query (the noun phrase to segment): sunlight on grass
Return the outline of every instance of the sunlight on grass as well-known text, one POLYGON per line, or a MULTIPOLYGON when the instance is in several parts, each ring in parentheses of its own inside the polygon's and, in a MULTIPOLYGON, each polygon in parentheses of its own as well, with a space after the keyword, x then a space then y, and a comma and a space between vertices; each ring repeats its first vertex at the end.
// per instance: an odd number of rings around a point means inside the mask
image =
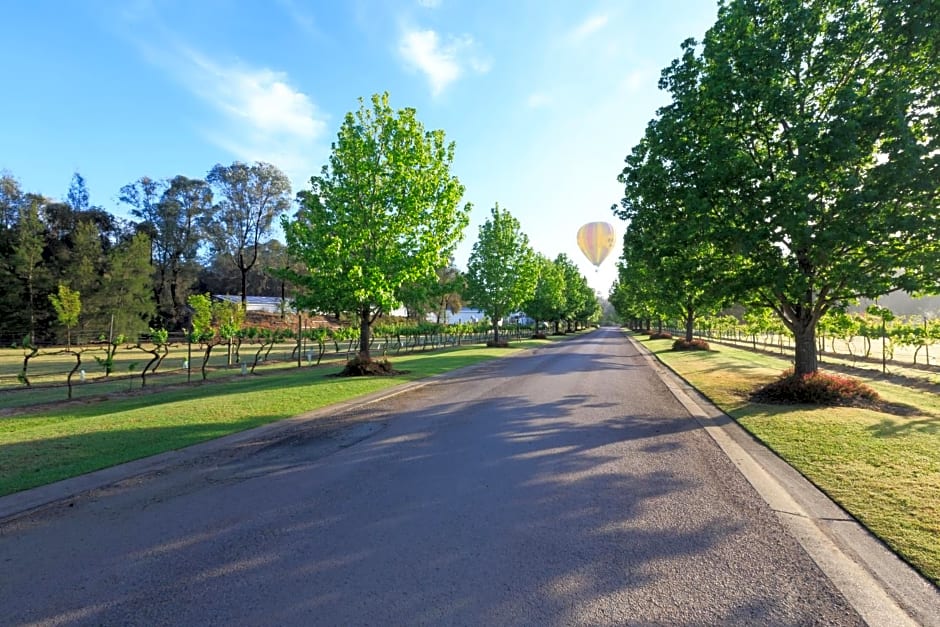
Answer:
POLYGON ((412 381, 513 353, 524 347, 542 345, 548 342, 515 342, 509 350, 474 347, 393 357, 392 364, 407 374, 391 377, 339 378, 330 376, 340 369, 338 363, 317 367, 279 369, 252 376, 231 376, 222 381, 152 391, 88 402, 61 404, 23 414, 0 417, 0 495, 6 494, 158 453, 179 448, 313 410, 412 381))
POLYGON ((936 584, 940 584, 940 400, 935 394, 909 388, 871 375, 856 376, 875 389, 884 400, 902 409, 902 416, 857 408, 768 405, 749 402, 750 391, 772 380, 791 365, 788 360, 714 344, 711 352, 671 352, 669 340, 648 340, 635 336, 663 361, 842 506, 936 584))

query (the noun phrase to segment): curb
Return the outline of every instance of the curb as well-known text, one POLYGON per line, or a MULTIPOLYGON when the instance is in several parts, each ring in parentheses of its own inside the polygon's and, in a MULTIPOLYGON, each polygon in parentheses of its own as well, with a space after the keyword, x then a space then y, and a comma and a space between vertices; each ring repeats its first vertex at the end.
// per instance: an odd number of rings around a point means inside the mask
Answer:
POLYGON ((922 625, 926 627, 940 627, 940 591, 887 547, 856 520, 792 467, 756 439, 630 335, 624 335, 644 357, 675 398, 703 428, 774 512, 782 523, 836 587, 869 625, 877 626, 922 625))

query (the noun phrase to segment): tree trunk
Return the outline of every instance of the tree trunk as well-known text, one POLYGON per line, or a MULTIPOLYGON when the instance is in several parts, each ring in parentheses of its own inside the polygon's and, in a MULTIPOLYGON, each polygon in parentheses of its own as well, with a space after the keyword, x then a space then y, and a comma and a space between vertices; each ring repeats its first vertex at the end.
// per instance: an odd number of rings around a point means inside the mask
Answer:
POLYGON ((207 367, 211 354, 214 345, 208 344, 206 348, 201 366, 201 370, 202 380, 205 381, 207 380, 207 367))
POLYGON ((240 267, 241 275, 241 303, 243 307, 247 311, 247 278, 248 268, 240 267))
POLYGON ((694 311, 691 307, 687 307, 685 311, 685 342, 693 342, 694 321, 695 317, 694 315, 694 311))
POLYGON ((499 318, 495 316, 491 319, 492 323, 494 332, 494 338, 493 340, 494 346, 498 346, 499 340, 499 327, 498 322, 499 318))
POLYGON ((371 337, 371 312, 369 306, 364 306, 359 313, 360 320, 359 357, 360 361, 367 362, 371 360, 369 348, 371 337))
POLYGON ((795 342, 795 358, 794 373, 799 376, 803 376, 817 372, 818 368, 815 335, 815 324, 800 320, 794 326, 792 330, 794 334, 795 342))
POLYGON ((73 353, 69 348, 68 352, 74 354, 76 358, 76 362, 74 366, 68 374, 67 379, 68 392, 67 395, 68 399, 72 400, 73 390, 72 380, 75 373, 80 369, 82 361, 81 358, 81 350, 73 353))

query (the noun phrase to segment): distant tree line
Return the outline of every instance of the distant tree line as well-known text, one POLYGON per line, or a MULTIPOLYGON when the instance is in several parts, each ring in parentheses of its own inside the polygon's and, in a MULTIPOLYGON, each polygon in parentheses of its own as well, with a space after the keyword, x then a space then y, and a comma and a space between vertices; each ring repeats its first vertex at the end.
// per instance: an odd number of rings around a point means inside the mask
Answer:
POLYGON ((751 309, 768 308, 794 337, 796 376, 817 372, 816 332, 824 316, 862 298, 874 299, 897 290, 919 293, 940 292, 940 63, 940 6, 938 2, 730 0, 720 4, 717 20, 701 42, 685 41, 681 56, 662 72, 659 86, 671 96, 628 156, 620 177, 625 195, 613 213, 628 222, 618 278, 609 298, 624 319, 681 319, 689 341, 696 320, 737 302, 751 309))
POLYGON ((23 190, 12 173, 0 173, 0 329, 3 344, 62 342, 69 333, 85 337, 91 334, 133 337, 151 328, 180 329, 188 320, 186 301, 190 295, 207 292, 247 295, 287 296, 288 286, 272 272, 290 265, 284 245, 269 236, 275 220, 290 208, 292 196, 288 178, 273 165, 234 163, 229 166, 215 165, 204 179, 192 179, 181 175, 163 181, 144 177, 121 188, 118 198, 134 219, 119 218, 91 201, 84 177, 75 173, 64 201, 23 190), (55 305, 61 286, 73 291, 80 303, 80 316, 72 329, 61 323, 55 305))
POLYGON ((4 292, 0 314, 0 339, 26 348, 52 342, 73 343, 96 333, 110 346, 143 333, 183 330, 209 354, 215 345, 230 344, 242 329, 247 295, 276 296, 305 312, 334 315, 358 330, 360 362, 369 363, 373 323, 404 307, 411 320, 438 319, 468 304, 480 309, 491 324, 497 344, 501 321, 519 313, 553 326, 556 332, 574 330, 600 318, 599 301, 573 262, 563 254, 552 260, 533 252, 517 220, 497 205, 480 231, 466 274, 454 267, 452 254, 469 221, 470 204, 459 205, 465 189, 449 171, 455 144, 446 142, 443 131, 425 131, 412 108, 393 111, 384 93, 345 117, 328 164, 297 197, 297 211, 289 217, 293 196, 287 177, 272 164, 215 165, 203 180, 181 176, 160 180, 143 177, 122 187, 118 197, 133 219, 124 220, 91 203, 84 179, 76 173, 64 202, 23 191, 11 173, 0 177, 0 287, 4 292), (211 293, 241 294, 241 307, 237 311, 208 300, 211 293), (287 244, 271 239, 272 225, 280 218, 287 244))

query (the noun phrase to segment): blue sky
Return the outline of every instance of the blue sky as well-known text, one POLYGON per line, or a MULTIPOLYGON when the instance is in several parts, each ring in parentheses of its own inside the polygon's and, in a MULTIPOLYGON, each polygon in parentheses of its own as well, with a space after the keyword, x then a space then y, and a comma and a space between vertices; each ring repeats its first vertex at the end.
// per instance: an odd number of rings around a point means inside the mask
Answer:
POLYGON ((25 190, 64 198, 73 172, 84 175, 94 204, 126 216, 116 199, 120 187, 143 176, 163 178, 179 174, 203 178, 214 164, 260 160, 276 164, 290 176, 296 192, 322 167, 345 112, 358 108, 357 99, 388 90, 393 108, 414 107, 426 128, 442 128, 457 145, 453 171, 466 187, 465 200, 474 203, 470 226, 457 253, 457 265, 464 269, 479 227, 496 201, 518 218, 536 250, 552 258, 563 251, 578 262, 593 288, 606 295, 613 280, 623 226, 608 209, 623 195, 616 178, 626 156, 667 96, 657 89, 658 73, 679 54, 682 40, 701 37, 717 16, 715 0, 526 1, 393 0, 316 2, 300 0, 35 0, 5 3, 0 29, 0 58, 4 58, 4 88, 0 103, 0 169, 13 173, 25 190), (575 235, 580 224, 598 220, 611 222, 618 231, 618 247, 597 272, 578 250, 575 235))

